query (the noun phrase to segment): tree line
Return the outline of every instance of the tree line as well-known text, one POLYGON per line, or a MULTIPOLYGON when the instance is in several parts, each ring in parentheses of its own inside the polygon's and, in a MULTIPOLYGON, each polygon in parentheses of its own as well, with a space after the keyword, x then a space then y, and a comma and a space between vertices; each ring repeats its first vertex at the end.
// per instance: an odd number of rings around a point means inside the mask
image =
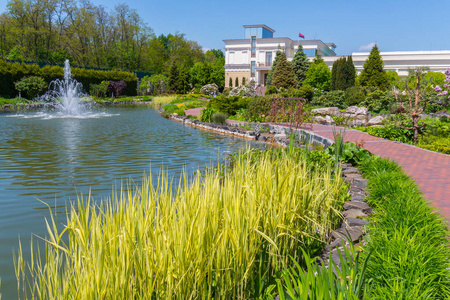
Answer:
POLYGON ((133 72, 139 71, 160 74, 182 75, 184 82, 175 84, 176 90, 186 90, 205 83, 216 83, 219 87, 223 87, 224 75, 219 76, 223 71, 224 60, 222 50, 213 50, 205 53, 197 42, 189 40, 181 33, 156 35, 148 24, 144 22, 136 10, 125 4, 116 5, 110 12, 103 6, 94 5, 88 0, 8 0, 6 7, 6 11, 0 15, 0 58, 18 61, 27 61, 51 64, 62 64, 68 58, 73 66, 121 70, 133 72))
POLYGON ((191 66, 195 63, 204 59, 204 54, 201 47, 197 42, 187 40, 183 34, 172 34, 156 36, 152 30, 142 19, 136 11, 125 4, 118 5, 109 13, 104 6, 97 6, 86 0, 8 0, 6 12, 0 15, 0 57, 4 59, 62 64, 66 58, 78 66, 117 69, 132 71, 143 71, 159 73, 169 70, 170 64, 174 61, 191 66))

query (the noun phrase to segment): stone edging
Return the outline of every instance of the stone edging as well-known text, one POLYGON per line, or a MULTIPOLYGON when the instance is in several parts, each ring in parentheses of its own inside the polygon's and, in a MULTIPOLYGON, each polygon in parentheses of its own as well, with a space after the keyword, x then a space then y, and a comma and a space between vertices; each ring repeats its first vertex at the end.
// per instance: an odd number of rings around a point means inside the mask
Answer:
POLYGON ((284 126, 279 125, 255 123, 236 123, 225 125, 221 125, 201 122, 196 119, 192 119, 182 116, 171 115, 169 118, 182 123, 188 125, 204 129, 249 139, 275 143, 281 146, 288 146, 289 142, 289 138, 288 137, 291 131, 299 140, 307 140, 311 144, 318 144, 326 148, 333 144, 332 140, 321 136, 309 131, 301 129, 290 129, 284 126), (253 130, 247 130, 240 127, 240 125, 250 126, 253 130), (271 134, 269 136, 262 133, 262 131, 267 131, 271 134))
POLYGON ((331 236, 332 242, 326 246, 321 256, 322 259, 326 266, 328 266, 330 257, 335 264, 339 269, 341 266, 339 252, 344 256, 344 247, 349 245, 350 242, 357 246, 360 241, 361 243, 365 233, 365 227, 368 223, 368 221, 360 218, 368 217, 372 212, 372 208, 366 203, 368 195, 366 191, 368 180, 363 178, 359 170, 348 163, 341 163, 343 178, 344 176, 344 181, 350 185, 348 192, 351 196, 351 200, 344 203, 342 212, 343 220, 341 227, 331 232, 331 236))

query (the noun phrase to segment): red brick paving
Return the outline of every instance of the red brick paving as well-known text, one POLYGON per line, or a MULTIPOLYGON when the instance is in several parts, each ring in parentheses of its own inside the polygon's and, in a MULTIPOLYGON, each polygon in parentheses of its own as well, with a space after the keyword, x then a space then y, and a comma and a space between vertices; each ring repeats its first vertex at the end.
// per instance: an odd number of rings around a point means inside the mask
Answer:
MULTIPOLYGON (((364 148, 376 155, 393 160, 400 164, 405 172, 414 180, 427 199, 431 201, 441 214, 450 222, 450 155, 447 155, 429 151, 409 145, 372 136, 366 133, 352 129, 345 129, 344 140, 359 143, 364 142, 364 148)), ((314 124, 306 124, 302 129, 310 131, 327 138, 333 139, 333 127, 324 125, 314 124)), ((186 110, 186 114, 199 115, 202 108, 186 110)), ((336 127, 337 132, 345 128, 336 127)), ((233 121, 228 120, 236 124, 239 121, 233 121)))
POLYGON ((200 116, 201 112, 205 107, 199 107, 201 108, 197 108, 189 109, 185 110, 186 115, 199 116, 200 116))
MULTIPOLYGON (((344 139, 347 141, 358 142, 365 141, 364 147, 372 153, 379 156, 393 160, 400 164, 405 172, 415 181, 427 199, 431 201, 441 214, 450 222, 450 155, 447 155, 429 151, 409 145, 372 136, 366 133, 352 129, 346 129, 344 139)), ((327 138, 333 139, 333 127, 324 125, 314 124, 309 124, 305 129, 327 138)), ((343 130, 343 128, 336 127, 336 131, 343 130)))

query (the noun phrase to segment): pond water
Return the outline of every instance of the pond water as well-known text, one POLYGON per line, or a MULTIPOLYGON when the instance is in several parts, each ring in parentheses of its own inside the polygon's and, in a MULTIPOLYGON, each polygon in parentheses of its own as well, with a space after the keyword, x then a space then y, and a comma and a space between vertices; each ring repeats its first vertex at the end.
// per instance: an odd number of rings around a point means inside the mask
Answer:
MULTIPOLYGON (((31 236, 46 236, 45 218, 49 216, 48 209, 44 202, 63 213, 66 205, 75 200, 78 194, 87 195, 90 191, 95 200, 108 197, 115 187, 128 180, 140 183, 143 176, 151 171, 155 175, 163 168, 167 170, 169 175, 179 179, 183 167, 189 173, 214 163, 229 153, 247 147, 264 147, 260 143, 199 130, 161 117, 154 109, 128 106, 97 109, 82 117, 68 117, 52 113, 38 112, 16 113, 0 113, 0 267, 1 289, 3 299, 17 299, 16 284, 12 253, 17 251, 20 238, 26 259, 29 260, 29 244, 31 236)), ((61 222, 65 219, 61 214, 61 222)))

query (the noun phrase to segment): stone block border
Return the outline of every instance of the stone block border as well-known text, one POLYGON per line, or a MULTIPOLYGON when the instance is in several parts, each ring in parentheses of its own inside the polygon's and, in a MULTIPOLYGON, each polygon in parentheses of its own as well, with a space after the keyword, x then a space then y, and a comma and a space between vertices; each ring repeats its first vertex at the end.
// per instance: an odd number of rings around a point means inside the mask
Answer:
POLYGON ((265 142, 271 142, 279 145, 280 146, 288 146, 289 142, 289 134, 292 133, 300 140, 307 141, 311 144, 321 145, 326 148, 333 144, 332 140, 321 136, 310 131, 302 129, 290 129, 286 126, 262 123, 231 123, 227 125, 221 125, 201 122, 196 119, 190 119, 184 116, 171 115, 170 119, 180 122, 187 125, 217 132, 254 140, 259 140, 265 142), (252 129, 250 130, 242 128, 241 126, 248 126, 252 129), (264 134, 262 133, 267 132, 271 135, 264 134))

